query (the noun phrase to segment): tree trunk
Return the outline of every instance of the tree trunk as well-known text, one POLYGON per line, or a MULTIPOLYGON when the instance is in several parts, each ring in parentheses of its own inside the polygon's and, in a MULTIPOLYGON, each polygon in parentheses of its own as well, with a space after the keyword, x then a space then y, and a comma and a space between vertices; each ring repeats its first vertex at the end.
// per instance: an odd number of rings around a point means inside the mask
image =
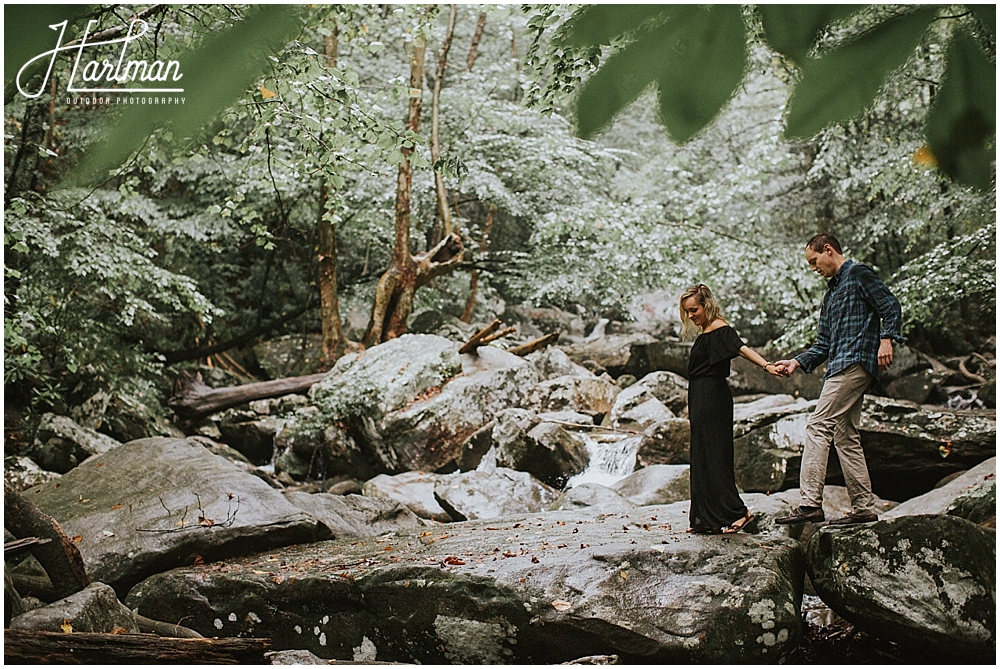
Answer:
POLYGON ((264 654, 270 647, 269 639, 242 638, 202 639, 192 638, 165 638, 148 634, 117 634, 40 632, 8 629, 4 631, 4 664, 239 664, 262 665, 268 664, 264 654))
MULTIPOLYGON (((464 251, 460 237, 453 232, 427 252, 414 256, 410 250, 410 203, 412 184, 412 170, 409 159, 414 147, 402 147, 403 158, 399 166, 395 212, 395 238, 392 264, 380 279, 377 287, 372 313, 364 339, 365 346, 372 346, 405 334, 407 330, 406 322, 411 312, 416 289, 438 276, 451 270, 461 262, 464 251)), ((407 128, 416 133, 419 129, 422 105, 421 99, 424 74, 424 60, 426 48, 422 38, 415 40, 411 62, 410 99, 407 128)))
POLYGON ((58 598, 63 598, 81 590, 91 583, 79 549, 65 534, 55 519, 41 511, 35 504, 5 481, 4 486, 4 527, 18 538, 35 537, 52 540, 46 543, 32 545, 30 550, 48 575, 58 598))
MULTIPOLYGON (((319 214, 317 222, 318 230, 318 247, 319 287, 321 306, 322 350, 325 368, 329 369, 344 352, 346 347, 343 335, 339 310, 337 265, 336 226, 334 221, 335 211, 328 210, 329 198, 328 186, 325 177, 321 177, 319 214)), ((324 61, 327 67, 336 67, 337 51, 337 27, 335 22, 331 35, 327 36, 324 41, 325 50, 324 61)))
POLYGON ((324 377, 325 373, 282 379, 223 388, 213 389, 203 383, 200 373, 193 378, 185 373, 181 378, 173 396, 168 399, 167 404, 181 420, 194 420, 222 410, 257 400, 304 392, 324 377))
MULTIPOLYGON (((474 313, 478 289, 478 270, 474 269, 470 273, 470 290, 466 305, 460 320, 465 323, 471 323, 474 313)), ((496 205, 491 204, 489 207, 487 218, 483 225, 483 231, 479 246, 479 251, 482 255, 488 250, 489 242, 489 238, 497 209, 496 205)))
POLYGON ((456 6, 451 4, 448 24, 446 34, 440 50, 432 97, 431 161, 434 166, 434 174, 438 208, 442 224, 442 238, 451 235, 454 229, 447 198, 443 177, 438 168, 437 164, 440 158, 439 129, 440 95, 447 64, 448 55, 453 39, 456 16, 456 6))
POLYGON ((471 71, 478 55, 478 47, 486 24, 487 16, 485 12, 481 12, 478 18, 477 26, 473 36, 467 59, 467 71, 471 71))

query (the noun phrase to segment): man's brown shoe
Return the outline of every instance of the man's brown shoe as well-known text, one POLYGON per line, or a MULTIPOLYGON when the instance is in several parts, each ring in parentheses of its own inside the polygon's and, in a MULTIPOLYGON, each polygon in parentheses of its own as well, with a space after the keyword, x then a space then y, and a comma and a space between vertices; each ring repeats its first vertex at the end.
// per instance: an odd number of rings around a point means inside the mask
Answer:
POLYGON ((878 520, 877 515, 873 512, 865 514, 856 514, 849 512, 844 517, 833 520, 828 523, 830 525, 843 525, 860 524, 874 522, 878 520))
POLYGON ((791 515, 774 519, 776 524, 794 524, 808 522, 822 522, 826 519, 822 508, 800 506, 795 509, 791 515))

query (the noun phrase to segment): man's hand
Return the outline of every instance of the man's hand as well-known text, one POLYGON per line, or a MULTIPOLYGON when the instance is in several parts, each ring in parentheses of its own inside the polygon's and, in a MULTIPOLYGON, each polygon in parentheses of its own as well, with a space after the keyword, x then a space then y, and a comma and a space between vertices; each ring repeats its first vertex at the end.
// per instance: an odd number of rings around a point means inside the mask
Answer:
POLYGON ((880 339, 880 345, 877 357, 877 361, 880 369, 886 370, 893 362, 893 350, 892 339, 880 339))
POLYGON ((799 361, 794 358, 790 360, 780 360, 775 363, 775 365, 782 374, 787 377, 791 375, 800 365, 799 361))

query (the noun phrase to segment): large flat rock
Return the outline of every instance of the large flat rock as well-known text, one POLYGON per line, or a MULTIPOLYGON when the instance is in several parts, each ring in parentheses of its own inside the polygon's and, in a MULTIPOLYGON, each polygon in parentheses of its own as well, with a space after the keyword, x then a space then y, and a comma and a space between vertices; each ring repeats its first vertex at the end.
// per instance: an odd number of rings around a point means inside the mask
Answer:
POLYGON ((618 655, 626 662, 704 662, 708 663, 775 662, 798 642, 804 564, 801 547, 769 519, 787 512, 788 505, 762 495, 749 495, 747 501, 763 516, 761 528, 769 533, 706 536, 685 534, 687 502, 609 514, 579 509, 459 523, 357 541, 324 542, 278 550, 217 564, 181 568, 151 577, 133 589, 125 602, 144 616, 155 610, 161 620, 178 621, 208 636, 269 636, 275 649, 302 649, 322 657, 349 660, 475 664, 558 663, 586 656, 618 655))
POLYGON ((23 493, 43 511, 54 517, 69 537, 75 537, 90 578, 112 586, 121 595, 146 576, 200 560, 209 561, 316 539, 317 520, 296 508, 262 480, 237 468, 232 462, 215 455, 194 440, 155 437, 133 441, 90 458, 55 481, 30 488, 23 493))

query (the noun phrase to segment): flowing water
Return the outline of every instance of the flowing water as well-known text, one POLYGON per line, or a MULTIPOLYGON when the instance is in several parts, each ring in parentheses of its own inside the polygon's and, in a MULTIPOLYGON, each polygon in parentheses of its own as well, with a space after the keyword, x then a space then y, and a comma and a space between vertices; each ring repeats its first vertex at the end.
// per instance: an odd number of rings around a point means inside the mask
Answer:
POLYGON ((583 434, 590 459, 588 466, 584 471, 570 478, 566 485, 566 490, 582 483, 596 483, 610 487, 635 470, 637 449, 642 439, 641 435, 605 434, 583 434))

